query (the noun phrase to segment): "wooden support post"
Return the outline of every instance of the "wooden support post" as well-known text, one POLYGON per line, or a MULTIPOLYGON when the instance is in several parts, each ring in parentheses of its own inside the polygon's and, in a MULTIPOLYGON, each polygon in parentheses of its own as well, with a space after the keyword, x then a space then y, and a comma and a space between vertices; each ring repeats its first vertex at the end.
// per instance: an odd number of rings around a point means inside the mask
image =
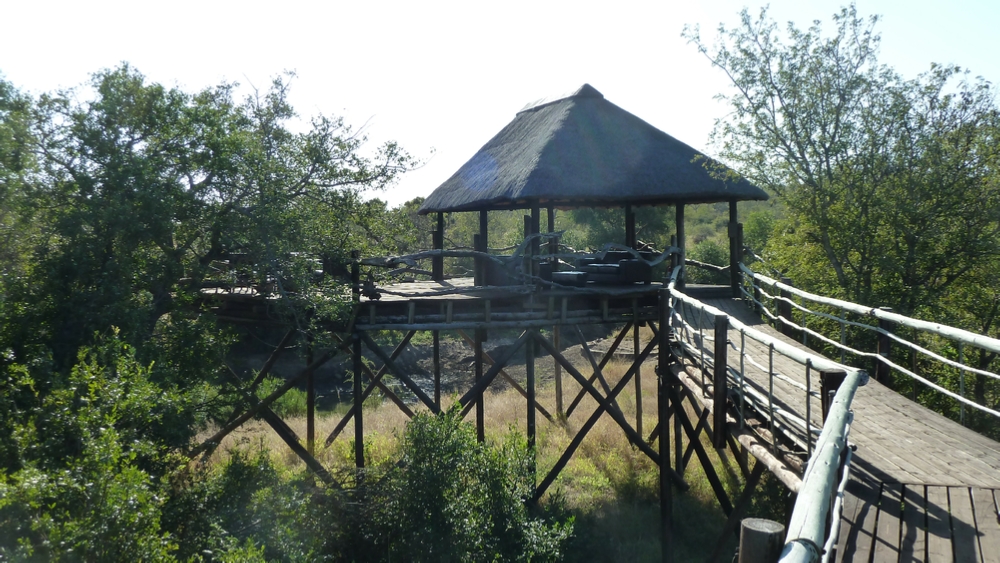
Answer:
MULTIPOLYGON (((310 372, 307 376, 306 381, 306 391, 307 423, 306 434, 307 450, 310 455, 315 455, 315 400, 316 396, 315 389, 314 372, 310 372)), ((306 365, 313 364, 313 339, 311 334, 307 334, 306 339, 306 365)))
MULTIPOLYGON (((479 252, 488 253, 489 244, 488 227, 488 211, 482 209, 479 213, 479 224, 478 245, 476 248, 479 252)), ((489 275, 490 264, 487 259, 477 259, 480 282, 475 285, 490 285, 489 275)))
POLYGON ((360 250, 353 250, 350 252, 351 260, 351 272, 352 294, 353 303, 360 303, 360 265, 359 261, 360 257, 360 250))
MULTIPOLYGON (((484 329, 475 329, 474 334, 474 341, 475 383, 478 384, 483 378, 483 353, 484 329)), ((483 442, 485 438, 484 413, 484 405, 483 392, 479 391, 475 398, 476 418, 476 428, 478 441, 483 442)))
MULTIPOLYGON (((641 436, 643 433, 643 416, 642 393, 641 366, 637 364, 635 375, 635 398, 636 420, 636 430, 641 436)), ((640 347, 640 337, 638 316, 637 301, 633 299, 633 361, 638 358, 640 347)))
MULTIPOLYGON (((474 258, 473 277, 475 286, 480 286, 485 285, 483 273, 485 267, 484 260, 477 256, 474 258)), ((473 235, 473 249, 478 252, 481 252, 482 242, 481 235, 477 233, 473 235)))
MULTIPOLYGON (((874 372, 876 381, 888 386, 890 382, 891 369, 889 365, 877 357, 875 360, 874 372)), ((877 338, 877 355, 888 360, 890 359, 891 340, 889 336, 880 332, 877 338)), ((894 323, 883 319, 878 319, 878 328, 891 333, 894 327, 894 323)), ((893 309, 886 307, 880 307, 879 310, 889 312, 893 309)))
POLYGON ((741 528, 739 552, 739 563, 777 563, 784 545, 785 528, 781 523, 759 518, 748 518, 743 520, 741 528))
MULTIPOLYGON (((434 250, 443 250, 444 242, 444 216, 443 212, 438 212, 436 219, 436 228, 432 233, 432 242, 434 250)), ((439 282, 444 280, 444 262, 443 256, 436 256, 432 258, 432 279, 439 282)))
POLYGON ((355 457, 356 467, 360 469, 364 468, 363 413, 363 401, 362 376, 363 370, 362 365, 362 359, 361 336, 359 332, 353 332, 352 338, 353 380, 354 406, 355 448, 355 457))
POLYGON ((728 233, 730 244, 730 272, 732 295, 735 298, 740 297, 740 285, 741 273, 739 269, 740 253, 741 244, 738 240, 739 236, 739 229, 737 207, 737 201, 735 199, 729 201, 729 216, 728 233))
MULTIPOLYGON (((659 438, 659 450, 661 462, 659 480, 660 491, 661 545, 662 562, 668 563, 673 561, 672 510, 672 491, 669 473, 664 468, 670 468, 670 448, 671 438, 669 424, 670 411, 669 388, 673 383, 670 371, 670 366, 673 360, 669 345, 669 332, 666 328, 669 322, 670 312, 670 295, 668 289, 661 289, 659 292, 658 315, 661 329, 658 336, 657 395, 659 438)), ((675 435, 674 439, 678 444, 680 440, 679 435, 675 435)), ((681 408, 680 405, 674 405, 674 409, 681 408)))
MULTIPOLYGON (((522 274, 527 277, 533 275, 532 268, 531 249, 532 251, 530 244, 525 250, 522 263, 522 274)), ((523 230, 524 238, 526 239, 532 234, 532 219, 530 215, 523 215, 523 230)))
POLYGON ((536 414, 535 405, 536 401, 535 368, 536 344, 533 339, 529 339, 525 345, 525 357, 527 401, 527 413, 526 420, 528 445, 529 449, 533 449, 536 441, 536 414))
POLYGON ((624 208, 625 218, 625 245, 631 248, 635 248, 637 245, 637 240, 635 220, 635 213, 631 204, 626 204, 624 208))
POLYGON ((433 349, 433 366, 434 388, 434 402, 440 410, 441 404, 441 373, 440 350, 440 331, 434 330, 432 331, 433 349))
MULTIPOLYGON (((790 303, 785 301, 778 301, 777 306, 778 316, 791 321, 792 315, 792 307, 790 303)), ((779 320, 780 325, 778 328, 780 332, 786 336, 793 338, 795 337, 794 330, 786 322, 779 320)), ((786 290, 780 290, 779 297, 791 300, 791 294, 786 290)), ((789 286, 793 286, 791 279, 785 277, 781 277, 780 281, 784 284, 789 286)))
POLYGON ((713 405, 713 444, 716 449, 724 448, 726 444, 726 434, 727 430, 726 419, 728 393, 727 374, 728 327, 729 323, 728 317, 724 315, 715 316, 714 368, 713 405))
MULTIPOLYGON (((686 256, 686 250, 684 218, 684 203, 678 203, 675 208, 676 216, 676 228, 677 246, 680 251, 680 255, 677 262, 683 267, 686 256)), ((679 289, 683 289, 685 285, 685 276, 683 270, 678 278, 675 286, 679 289)))
MULTIPOLYGON (((532 204, 531 209, 531 234, 540 234, 540 210, 539 203, 536 199, 532 204)), ((535 238, 531 245, 531 253, 534 258, 540 255, 540 248, 541 242, 539 238, 535 238)), ((532 260, 532 275, 537 277, 539 273, 539 262, 535 260, 532 260)))
POLYGON ((821 398, 822 418, 824 422, 826 421, 830 406, 837 391, 845 379, 847 375, 845 371, 825 371, 821 370, 819 373, 821 389, 821 398))
MULTIPOLYGON (((562 365, 557 361, 553 360, 554 364, 554 376, 556 399, 556 411, 558 416, 562 416, 563 411, 562 365)), ((557 325, 553 327, 553 343, 557 350, 561 351, 560 334, 560 326, 557 325)))

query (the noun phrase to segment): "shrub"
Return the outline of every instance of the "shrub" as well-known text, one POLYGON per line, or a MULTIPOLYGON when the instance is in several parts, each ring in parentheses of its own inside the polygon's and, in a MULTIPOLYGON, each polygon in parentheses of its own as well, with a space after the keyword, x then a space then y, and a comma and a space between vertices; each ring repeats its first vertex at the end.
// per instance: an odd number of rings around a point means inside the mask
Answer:
POLYGON ((378 482, 361 486, 367 510, 357 516, 364 523, 345 544, 344 558, 359 560, 468 561, 547 561, 559 559, 572 530, 572 521, 551 523, 530 514, 525 502, 534 490, 534 459, 523 437, 512 432, 503 442, 492 446, 478 443, 471 425, 461 422, 461 412, 455 408, 440 416, 419 413, 408 425, 403 438, 402 461, 378 482))

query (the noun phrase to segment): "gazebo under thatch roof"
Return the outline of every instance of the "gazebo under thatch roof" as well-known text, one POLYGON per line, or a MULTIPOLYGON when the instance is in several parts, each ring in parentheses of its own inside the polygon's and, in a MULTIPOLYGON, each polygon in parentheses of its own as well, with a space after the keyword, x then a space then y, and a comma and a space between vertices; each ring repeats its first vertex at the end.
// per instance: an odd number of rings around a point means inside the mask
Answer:
POLYGON ((528 208, 535 206, 575 207, 704 203, 768 199, 767 194, 715 161, 608 101, 592 86, 586 84, 569 96, 529 105, 425 200, 418 213, 528 208))

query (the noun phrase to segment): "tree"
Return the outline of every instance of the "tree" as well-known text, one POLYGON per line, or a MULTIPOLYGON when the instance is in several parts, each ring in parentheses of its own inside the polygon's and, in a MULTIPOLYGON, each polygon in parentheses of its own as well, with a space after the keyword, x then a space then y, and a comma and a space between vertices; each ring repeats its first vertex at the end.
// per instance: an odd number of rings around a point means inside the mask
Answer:
MULTIPOLYGON (((788 24, 785 40, 764 9, 756 20, 744 9, 737 29, 720 28, 720 43, 709 49, 696 30, 685 29, 685 37, 729 76, 734 93, 723 97, 734 111, 727 118, 718 120, 712 136, 722 155, 749 179, 781 197, 789 211, 797 241, 819 248, 842 296, 866 304, 890 305, 906 314, 933 302, 980 263, 1000 255, 997 239, 1000 229, 1000 184, 997 177, 1000 149, 996 137, 1000 120, 988 82, 971 78, 958 67, 932 65, 930 71, 908 81, 877 61, 879 37, 874 30, 878 17, 860 18, 852 5, 834 15, 835 35, 826 38, 818 21, 805 31, 788 24)), ((816 264, 786 263, 785 267, 815 268, 816 264)))
MULTIPOLYGON (((303 324, 302 311, 325 297, 340 295, 334 279, 313 280, 314 256, 333 254, 333 262, 347 260, 347 249, 377 245, 380 237, 367 235, 384 228, 385 205, 362 197, 363 191, 383 189, 414 163, 395 143, 386 143, 369 156, 361 154, 365 138, 338 118, 315 117, 303 133, 292 132, 288 124, 296 115, 287 101, 288 82, 276 78, 267 91, 257 91, 241 102, 235 101, 233 83, 192 94, 150 83, 134 69, 125 65, 93 75, 90 100, 72 91, 43 95, 33 105, 25 144, 28 157, 38 162, 32 185, 19 190, 37 212, 39 236, 31 248, 33 272, 5 285, 9 302, 29 303, 31 307, 4 307, 4 323, 31 328, 6 342, 18 360, 40 355, 36 347, 50 351, 57 367, 64 370, 74 361, 77 349, 91 340, 94 334, 116 326, 125 340, 141 349, 157 334, 157 327, 183 325, 185 306, 214 271, 216 261, 239 258, 256 282, 294 298, 283 300, 290 320, 303 324)), ((13 112, 0 110, 5 130, 19 131, 13 112)), ((5 148, 4 177, 17 173, 5 148)), ((0 135, 4 147, 12 146, 7 134, 0 135)))

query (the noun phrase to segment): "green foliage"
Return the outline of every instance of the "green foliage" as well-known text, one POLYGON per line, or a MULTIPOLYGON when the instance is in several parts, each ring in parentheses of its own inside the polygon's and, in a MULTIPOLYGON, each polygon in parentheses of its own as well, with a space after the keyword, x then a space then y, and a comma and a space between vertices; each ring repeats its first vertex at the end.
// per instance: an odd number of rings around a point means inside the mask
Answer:
POLYGON ((13 442, 6 447, 11 456, 5 460, 6 471, 0 475, 0 555, 27 560, 159 561, 168 559, 174 547, 160 525, 161 498, 155 475, 173 466, 166 450, 190 437, 185 395, 172 390, 163 390, 149 380, 149 369, 136 362, 133 350, 113 335, 96 348, 83 350, 65 385, 41 395, 25 369, 13 365, 7 368, 6 387, 18 398, 4 402, 13 425, 13 442))
MULTIPOLYGON (((714 240, 708 239, 695 244, 687 253, 687 257, 702 262, 718 266, 727 266, 729 262, 729 248, 725 247, 714 240)), ((694 283, 717 284, 725 284, 730 281, 729 273, 712 271, 688 265, 685 269, 688 281, 694 283)))
POLYGON ((718 122, 714 136, 724 158, 734 163, 750 180, 778 194, 791 213, 798 243, 818 247, 842 291, 855 302, 890 306, 903 313, 913 313, 925 303, 937 300, 981 262, 1000 258, 1000 184, 997 180, 1000 147, 994 142, 1000 119, 989 84, 981 79, 970 80, 958 67, 932 65, 930 71, 908 81, 877 61, 879 35, 873 30, 878 18, 860 18, 852 5, 833 16, 834 35, 824 37, 819 21, 805 31, 790 25, 784 38, 764 9, 756 20, 745 10, 738 28, 722 31, 722 41, 710 51, 695 31, 685 35, 733 80, 734 93, 726 98, 733 110, 732 116, 718 122))
MULTIPOLYGON (((293 386, 274 402, 271 406, 271 410, 283 418, 305 416, 307 409, 307 396, 306 392, 293 386)), ((263 399, 272 393, 285 383, 283 380, 273 377, 266 377, 257 389, 257 398, 263 399)))
POLYGON ((337 523, 331 521, 326 507, 330 504, 307 476, 293 473, 275 464, 265 448, 241 448, 230 451, 228 460, 219 466, 182 472, 174 475, 170 496, 163 507, 163 525, 172 531, 178 546, 176 555, 179 560, 194 558, 239 560, 243 556, 249 560, 288 561, 304 561, 320 559, 329 535, 326 528, 337 523))
POLYGON ((365 490, 366 512, 358 517, 367 524, 355 532, 355 542, 347 545, 342 556, 354 560, 471 561, 501 561, 557 560, 572 528, 571 522, 550 524, 530 515, 523 502, 531 496, 534 479, 533 459, 524 438, 512 433, 503 443, 492 446, 478 443, 471 425, 461 422, 460 409, 453 409, 441 416, 420 414, 409 422, 403 438, 403 456, 398 468, 394 468, 379 483, 365 490))

